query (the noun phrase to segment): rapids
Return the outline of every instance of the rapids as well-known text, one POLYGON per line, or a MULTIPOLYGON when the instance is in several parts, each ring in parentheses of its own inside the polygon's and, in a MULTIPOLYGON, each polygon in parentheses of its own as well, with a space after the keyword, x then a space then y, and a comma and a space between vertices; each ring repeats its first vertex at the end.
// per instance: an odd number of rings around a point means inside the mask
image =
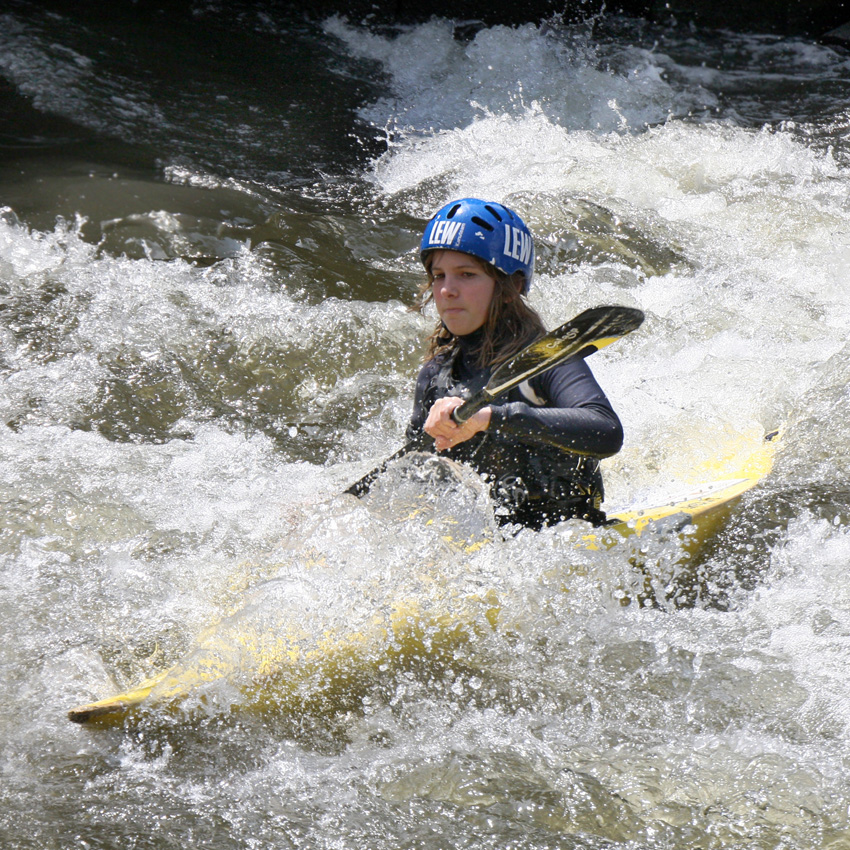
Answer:
POLYGON ((17 0, 0 11, 0 559, 0 845, 4 848, 514 848, 832 848, 850 848, 850 517, 848 396, 850 300, 850 60, 844 51, 795 38, 662 28, 616 17, 573 28, 555 21, 512 28, 439 20, 411 27, 285 17, 273 4, 198 2, 172 18, 119 4, 98 10, 17 0), (424 337, 432 321, 407 311, 421 279, 415 246, 428 214, 453 196, 479 195, 515 205, 538 238, 539 264, 530 299, 551 328, 588 307, 615 302, 646 311, 644 327, 589 361, 627 428, 624 451, 604 463, 608 506, 658 501, 695 483, 693 470, 742 434, 785 429, 773 475, 748 496, 691 577, 686 600, 664 592, 676 545, 651 546, 658 604, 640 607, 628 591, 642 578, 621 550, 576 553, 579 523, 499 540, 479 493, 425 490, 424 513, 398 510, 405 494, 388 478, 382 503, 354 503, 340 492, 402 444, 424 337), (505 625, 402 662, 366 664, 338 687, 306 679, 303 710, 249 716, 216 707, 187 717, 150 715, 123 729, 88 729, 67 722, 68 708, 122 690, 176 662, 208 627, 250 609, 253 623, 292 620, 313 636, 363 623, 397 597, 493 589, 502 601, 505 625), (456 540, 488 539, 472 552, 445 542, 449 525, 456 540), (439 584, 421 578, 438 565, 439 584))

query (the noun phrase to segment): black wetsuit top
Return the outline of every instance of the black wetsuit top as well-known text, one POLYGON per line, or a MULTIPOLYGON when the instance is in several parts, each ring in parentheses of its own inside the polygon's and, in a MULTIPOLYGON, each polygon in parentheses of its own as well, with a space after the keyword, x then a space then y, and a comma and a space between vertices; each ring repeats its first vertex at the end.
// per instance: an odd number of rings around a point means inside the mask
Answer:
MULTIPOLYGON (((493 404, 489 429, 443 453, 452 459, 469 464, 490 481, 497 506, 496 516, 502 524, 516 523, 537 529, 570 517, 578 516, 599 525, 606 519, 600 508, 604 493, 598 459, 613 455, 623 446, 623 426, 583 358, 572 358, 515 388, 493 404)), ((453 354, 440 355, 424 365, 417 379, 413 414, 406 433, 410 440, 420 436, 430 408, 438 398, 449 396, 467 397, 485 386, 492 370, 475 366, 480 331, 458 339, 459 347, 453 354)))

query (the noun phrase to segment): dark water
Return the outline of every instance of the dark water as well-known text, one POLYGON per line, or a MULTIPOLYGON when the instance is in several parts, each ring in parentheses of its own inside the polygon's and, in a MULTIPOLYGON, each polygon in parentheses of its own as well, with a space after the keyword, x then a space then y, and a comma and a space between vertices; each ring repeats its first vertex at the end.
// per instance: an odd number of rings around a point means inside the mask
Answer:
POLYGON ((506 29, 440 19, 405 29, 376 18, 370 27, 282 12, 273 5, 200 2, 184 7, 6 3, 0 12, 0 557, 0 707, 0 845, 10 848, 496 848, 849 848, 850 633, 847 403, 849 292, 848 54, 800 39, 659 28, 620 18, 568 29, 557 22, 506 29), (540 262, 531 300, 551 327, 600 302, 641 307, 649 317, 640 333, 594 356, 593 368, 625 422, 628 443, 605 467, 609 507, 666 500, 722 469, 771 427, 786 429, 773 476, 744 500, 699 567, 674 577, 675 544, 651 541, 652 580, 661 600, 674 588, 681 596, 656 608, 622 604, 643 580, 624 551, 577 551, 581 527, 566 526, 459 553, 444 543, 446 522, 480 534, 488 515, 478 496, 425 507, 430 523, 341 499, 341 490, 401 444, 427 320, 407 312, 420 279, 415 245, 427 215, 450 198, 470 193, 512 203, 538 236, 540 262), (302 708, 249 716, 213 709, 192 718, 150 717, 128 730, 90 730, 67 723, 68 707, 117 691, 175 662, 206 627, 244 607, 273 633, 295 623, 313 636, 362 630, 399 597, 452 602, 490 589, 502 600, 501 627, 407 662, 367 658, 344 684, 305 679, 302 708))

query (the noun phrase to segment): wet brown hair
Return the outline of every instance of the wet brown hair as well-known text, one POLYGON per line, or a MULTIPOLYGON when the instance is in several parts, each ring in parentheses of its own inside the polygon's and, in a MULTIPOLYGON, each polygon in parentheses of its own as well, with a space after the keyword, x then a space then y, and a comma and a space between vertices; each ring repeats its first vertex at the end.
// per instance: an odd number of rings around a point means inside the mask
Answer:
MULTIPOLYGON (((522 298, 521 293, 525 285, 525 277, 520 271, 509 276, 489 263, 474 256, 468 256, 496 281, 487 318, 484 322, 482 340, 478 351, 477 366, 484 367, 502 362, 545 333, 545 327, 538 313, 522 298)), ((428 348, 423 359, 426 363, 440 354, 454 350, 458 345, 457 338, 439 321, 427 340, 428 348)), ((420 288, 418 300, 412 309, 421 313, 433 299, 433 275, 431 270, 434 257, 440 250, 431 250, 424 257, 427 278, 420 288)))

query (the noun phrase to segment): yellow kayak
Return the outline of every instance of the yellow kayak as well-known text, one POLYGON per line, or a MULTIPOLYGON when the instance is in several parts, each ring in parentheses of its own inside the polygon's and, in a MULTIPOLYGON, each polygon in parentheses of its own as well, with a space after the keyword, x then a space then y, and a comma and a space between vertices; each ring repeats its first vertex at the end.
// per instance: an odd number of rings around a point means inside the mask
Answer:
MULTIPOLYGON (((271 580, 254 590, 246 606, 202 634, 189 654, 174 666, 123 693, 69 710, 68 715, 73 722, 109 725, 123 722, 128 716, 166 708, 183 712, 270 711, 328 711, 336 708, 380 672, 413 658, 438 660, 463 642, 500 625, 501 605, 496 590, 470 592, 465 580, 461 577, 448 581, 438 573, 426 573, 417 580, 416 593, 398 601, 382 598, 378 580, 367 581, 361 589, 361 609, 373 604, 364 615, 347 617, 345 629, 323 623, 333 605, 313 597, 308 574, 301 582, 271 580)), ((669 504, 616 511, 606 526, 576 538, 578 547, 593 550, 640 541, 652 533, 677 538, 684 557, 691 557, 720 529, 739 497, 769 474, 778 442, 778 432, 773 432, 752 450, 742 451, 740 445, 705 468, 707 482, 669 504)), ((486 534, 475 539, 460 532, 466 551, 478 550, 486 541, 486 534)))
POLYGON ((715 535, 727 518, 741 495, 752 488, 771 471, 780 436, 779 430, 766 433, 760 445, 741 455, 739 445, 729 445, 729 456, 714 459, 700 470, 706 479, 706 483, 696 486, 681 498, 666 504, 617 510, 611 518, 601 539, 598 533, 588 536, 586 540, 589 548, 598 547, 604 541, 609 544, 619 537, 639 536, 651 529, 656 532, 663 531, 671 535, 679 535, 685 552, 692 557, 715 535))

